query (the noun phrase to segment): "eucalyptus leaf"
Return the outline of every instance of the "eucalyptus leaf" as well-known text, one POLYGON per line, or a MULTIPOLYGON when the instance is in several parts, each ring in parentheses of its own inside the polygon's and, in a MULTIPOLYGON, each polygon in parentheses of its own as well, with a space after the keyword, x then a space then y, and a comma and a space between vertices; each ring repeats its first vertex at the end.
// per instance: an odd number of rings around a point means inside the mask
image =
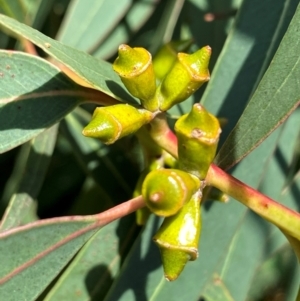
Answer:
POLYGON ((300 76, 300 59, 299 61, 300 45, 299 35, 300 27, 300 5, 299 5, 287 31, 273 59, 272 63, 269 67, 242 115, 235 127, 228 137, 217 156, 216 161, 222 168, 228 168, 237 163, 250 152, 290 115, 293 110, 297 108, 300 103, 300 86, 298 80, 300 76))
POLYGON ((130 100, 134 99, 126 92, 120 79, 114 71, 109 63, 93 57, 86 53, 63 44, 48 37, 36 30, 28 26, 6 16, 0 14, 0 26, 16 35, 27 39, 42 49, 48 54, 54 58, 60 63, 70 69, 67 73, 72 74, 72 78, 79 78, 79 82, 86 86, 95 88, 109 95, 120 99, 124 98, 130 100))
POLYGON ((26 21, 25 20, 26 8, 21 4, 23 4, 22 1, 10 1, 0 0, 0 13, 3 13, 22 22, 26 21))
POLYGON ((39 134, 47 128, 56 123, 79 104, 85 97, 84 93, 80 95, 80 88, 63 75, 60 70, 41 58, 23 53, 1 50, 0 55, 1 62, 0 69, 0 153, 7 151, 31 139, 39 134))
POLYGON ((36 220, 36 213, 35 213, 37 204, 35 202, 45 177, 47 170, 56 141, 58 125, 55 125, 39 135, 23 146, 23 147, 19 155, 19 161, 23 161, 21 164, 17 164, 11 178, 7 183, 17 183, 17 188, 12 195, 4 216, 2 218, 0 226, 0 231, 4 231, 21 225, 32 220, 33 216, 36 220), (16 179, 16 177, 21 179, 16 179))
POLYGON ((80 0, 78 1, 72 1, 69 6, 62 24, 56 38, 65 44, 86 52, 90 52, 91 50, 96 49, 103 43, 109 34, 114 30, 115 26, 118 26, 119 22, 128 12, 132 4, 130 0, 121 1, 118 6, 113 2, 109 0, 91 2, 88 6, 86 0, 80 0), (81 23, 77 21, 81 19, 81 23), (77 35, 73 35, 75 31, 77 35), (101 21, 101 26, 98 25, 101 21))
POLYGON ((79 300, 102 300, 120 269, 121 261, 131 242, 134 237, 135 231, 135 221, 131 216, 114 222, 99 230, 85 245, 76 256, 72 262, 64 272, 61 278, 46 296, 45 301, 68 300, 74 299, 79 300))
POLYGON ((7 301, 24 300, 30 301, 36 299, 40 293, 44 290, 89 238, 99 229, 100 225, 90 218, 66 218, 50 220, 46 220, 7 231, 0 234, 0 260, 5 263, 0 272, 0 295, 2 299, 7 301))

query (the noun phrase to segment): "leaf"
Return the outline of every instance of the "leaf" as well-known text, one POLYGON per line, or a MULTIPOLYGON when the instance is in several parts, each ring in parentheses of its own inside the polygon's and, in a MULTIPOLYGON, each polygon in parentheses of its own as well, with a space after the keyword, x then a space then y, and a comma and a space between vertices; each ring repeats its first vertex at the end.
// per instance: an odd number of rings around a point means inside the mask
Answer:
POLYGON ((289 177, 291 170, 293 170, 294 160, 294 153, 296 149, 300 132, 300 107, 291 114, 282 127, 282 132, 278 141, 274 154, 270 160, 268 168, 264 170, 263 177, 259 189, 260 191, 275 200, 277 200, 287 206, 295 209, 297 205, 296 202, 297 196, 288 198, 284 198, 283 195, 284 191, 290 187, 286 187, 287 183, 287 178, 289 177))
POLYGON ((17 20, 24 23, 37 29, 41 29, 46 18, 53 6, 53 4, 55 0, 50 0, 46 1, 38 0, 33 1, 31 0, 18 0, 18 2, 21 2, 23 7, 24 7, 26 13, 24 15, 24 21, 22 20, 17 20))
MULTIPOLYGON (((129 41, 132 37, 134 38, 138 30, 142 30, 142 26, 146 27, 145 22, 149 20, 151 16, 155 9, 159 10, 157 4, 160 1, 154 0, 150 0, 146 1, 142 0, 137 0, 135 1, 131 1, 131 5, 129 9, 124 17, 118 24, 110 34, 106 36, 102 43, 98 43, 98 47, 94 47, 94 49, 90 49, 90 51, 95 57, 107 59, 107 58, 111 58, 113 54, 115 54, 117 49, 120 44, 130 42, 135 45, 141 45, 141 41, 129 41)), ((146 38, 147 42, 150 40, 146 38)), ((107 14, 110 15, 111 11, 107 14)), ((109 2, 109 0, 106 1, 109 2)))
POLYGON ((241 117, 233 130, 220 150, 216 159, 217 164, 221 167, 227 169, 237 163, 265 139, 273 130, 279 126, 300 103, 300 85, 298 80, 300 77, 300 61, 299 57, 300 49, 300 41, 297 39, 300 28, 300 4, 297 10, 272 62, 272 63, 267 71, 241 117))
POLYGON ((279 296, 284 292, 284 300, 296 300, 296 296, 299 285, 298 281, 299 279, 299 271, 297 271, 297 265, 298 265, 296 257, 287 242, 287 244, 281 248, 278 252, 276 252, 258 268, 257 272, 253 280, 253 284, 251 288, 248 293, 247 301, 267 300, 271 300, 279 296))
POLYGON ((102 225, 87 217, 75 217, 71 218, 61 218, 45 220, 7 231, 0 234, 0 260, 6 264, 2 266, 0 273, 0 294, 2 299, 7 301, 24 300, 30 301, 35 299, 58 274, 68 262, 82 246, 102 225))
POLYGON ((226 286, 221 279, 220 275, 216 274, 215 273, 212 280, 210 280, 210 286, 206 288, 206 292, 202 295, 205 296, 205 300, 208 301, 234 301, 234 300, 230 294, 226 286))
POLYGON ((58 126, 56 125, 42 133, 25 145, 23 147, 19 155, 20 164, 16 164, 15 169, 8 183, 16 182, 14 184, 18 186, 12 197, 4 215, 1 220, 0 229, 2 231, 10 229, 19 226, 28 222, 28 215, 35 213, 36 205, 35 201, 45 177, 47 170, 56 141, 56 138, 58 126), (21 173, 21 180, 16 179, 21 173))
POLYGON ((73 47, 90 53, 99 58, 107 58, 112 56, 116 52, 119 45, 128 42, 129 38, 135 34, 151 15, 156 6, 156 0, 151 0, 146 3, 143 1, 121 1, 117 7, 113 2, 108 0, 99 2, 92 6, 87 6, 85 0, 73 1, 69 7, 63 23, 57 36, 57 39, 66 44, 73 47), (99 28, 99 22, 101 22, 101 26, 99 28), (81 22, 77 22, 80 18, 81 22), (75 31, 77 34, 73 35, 75 31))
POLYGON ((149 51, 153 53, 157 52, 161 46, 171 41, 174 32, 175 26, 177 22, 183 7, 185 1, 176 1, 170 0, 166 2, 164 10, 156 29, 152 37, 150 46, 149 51))
POLYGON ((34 300, 58 274, 68 262, 75 254, 97 230, 109 223, 135 211, 143 205, 143 201, 141 197, 137 197, 129 202, 124 203, 105 212, 96 215, 63 217, 42 220, 17 228, 0 233, 0 258, 1 262, 5 262, 5 266, 0 271, 0 295, 5 300, 34 300), (19 289, 26 286, 26 290, 19 289))
MULTIPOLYGON (((100 46, 128 12, 132 4, 130 0, 122 1, 117 6, 112 2, 108 0, 100 1, 97 2, 92 5, 87 5, 85 0, 81 0, 77 1, 72 1, 69 6, 62 24, 56 38, 65 44, 86 52, 91 52, 100 46), (81 23, 77 21, 81 19, 81 23), (75 31, 77 35, 73 35, 75 31)), ((118 44, 114 50, 116 51, 118 44)))
POLYGON ((42 49, 48 54, 54 58, 60 63, 65 66, 64 70, 75 79, 85 86, 97 89, 105 93, 110 96, 120 99, 132 100, 133 99, 125 90, 123 84, 108 62, 102 61, 91 56, 86 53, 70 47, 52 39, 33 29, 15 20, 0 14, 0 25, 7 30, 12 32, 13 34, 18 35, 27 39, 42 49))
POLYGON ((31 139, 39 134, 47 128, 56 123, 79 104, 88 94, 79 88, 66 77, 55 67, 43 59, 23 53, 8 51, 0 51, 1 66, 0 67, 0 153, 7 151, 31 139))
POLYGON ((112 223, 97 232, 85 245, 76 256, 72 262, 64 272, 60 279, 46 296, 45 301, 56 300, 74 299, 79 300, 103 300, 103 297, 106 293, 120 269, 121 261, 124 254, 132 240, 135 233, 135 220, 133 216, 112 223))
POLYGON ((25 17, 26 11, 25 7, 22 5, 21 1, 10 1, 0 0, 0 13, 3 13, 22 22, 25 21, 25 17))
MULTIPOLYGON (((299 287, 299 275, 300 271, 298 261, 286 239, 285 244, 280 247, 267 258, 258 269, 257 276, 253 278, 253 282, 248 295, 249 301, 261 299, 268 291, 273 292, 276 287, 284 291, 286 300, 295 300, 299 287)), ((278 201, 292 208, 299 210, 299 204, 297 201, 300 195, 300 174, 298 174, 289 186, 280 191, 278 201)), ((288 166, 292 157, 278 159, 278 150, 276 150, 277 155, 271 159, 276 162, 279 169, 284 168, 284 173, 278 173, 279 179, 289 172, 288 166), (285 164, 278 164, 280 162, 285 164)), ((286 135, 282 135, 277 149, 284 150, 289 149, 289 153, 292 149, 288 145, 284 144, 286 135), (286 149, 282 149, 284 146, 286 149)), ((275 182, 273 187, 276 194, 278 192, 277 185, 279 185, 282 189, 282 184, 287 179, 283 179, 283 181, 275 182)), ((290 122, 290 130, 295 133, 295 129, 292 129, 293 124, 290 120, 296 112, 290 116, 285 126, 285 130, 286 132, 286 127, 290 122)), ((299 252, 299 243, 293 237, 288 237, 290 243, 295 244, 299 252)), ((269 169, 275 173, 274 164, 270 164, 269 169)), ((300 111, 298 109, 298 116, 295 116, 294 121, 298 121, 300 111)), ((271 177, 269 182, 273 181, 275 177, 271 177)), ((267 181, 268 177, 265 178, 267 181)))
POLYGON ((133 169, 131 175, 126 177, 126 171, 129 166, 125 167, 125 157, 122 161, 118 163, 113 160, 117 157, 121 158, 124 152, 115 145, 108 147, 102 143, 97 139, 92 139, 85 137, 81 134, 82 128, 91 120, 91 115, 78 108, 74 113, 67 116, 66 120, 62 125, 62 130, 72 146, 74 152, 80 164, 84 169, 87 175, 92 177, 98 184, 102 188, 103 196, 111 201, 120 199, 120 195, 131 197, 132 193, 132 188, 128 183, 130 178, 135 175, 134 170, 133 169))
MULTIPOLYGON (((158 249, 153 243, 152 238, 158 228, 159 220, 153 214, 148 221, 142 233, 138 237, 132 247, 121 269, 121 271, 113 285, 110 289, 107 295, 103 300, 104 301, 116 300, 120 301, 127 300, 137 300, 142 301, 151 300, 151 293, 154 292, 159 291, 161 285, 165 285, 165 281, 163 274, 163 270, 161 266, 161 262, 158 249)), ((169 298, 164 300, 173 300, 170 295, 169 298)))
MULTIPOLYGON (((281 196, 281 202, 289 204, 291 207, 295 207, 299 210, 299 203, 297 203, 297 200, 299 200, 300 194, 300 171, 295 177, 292 183, 290 183, 289 187, 287 187, 281 196)), ((283 231, 283 232, 287 238, 291 245, 297 257, 299 262, 300 262, 300 241, 289 235, 283 231)))

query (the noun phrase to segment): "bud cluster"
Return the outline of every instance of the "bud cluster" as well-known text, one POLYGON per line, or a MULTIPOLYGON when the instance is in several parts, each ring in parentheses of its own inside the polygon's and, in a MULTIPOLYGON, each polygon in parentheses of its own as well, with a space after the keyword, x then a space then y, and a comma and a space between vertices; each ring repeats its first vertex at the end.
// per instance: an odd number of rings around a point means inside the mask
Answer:
MULTIPOLYGON (((198 244, 201 226, 200 203, 202 196, 203 185, 208 169, 214 158, 221 130, 218 119, 205 110, 200 104, 195 104, 190 112, 178 119, 175 125, 175 130, 178 141, 178 160, 165 156, 163 161, 156 156, 164 156, 161 148, 148 158, 148 164, 139 179, 134 192, 134 196, 142 194, 146 207, 137 211, 137 223, 143 225, 151 213, 164 217, 164 221, 153 239, 160 249, 166 279, 175 280, 179 275, 188 261, 197 259, 198 253, 198 244), (167 161, 171 163, 171 168, 164 168, 167 161)), ((181 42, 172 42, 164 46, 153 60, 150 53, 145 48, 132 48, 126 45, 121 45, 118 52, 118 56, 113 65, 113 69, 117 72, 129 93, 140 100, 141 106, 134 106, 127 104, 121 104, 105 107, 97 108, 90 123, 84 128, 83 134, 90 137, 98 138, 106 144, 110 144, 127 135, 137 132, 137 136, 141 135, 140 128, 153 120, 159 114, 168 110, 173 106, 185 100, 210 78, 208 67, 211 51, 209 46, 204 47, 192 54, 177 53, 179 49, 184 49, 190 45, 190 40, 181 42)))

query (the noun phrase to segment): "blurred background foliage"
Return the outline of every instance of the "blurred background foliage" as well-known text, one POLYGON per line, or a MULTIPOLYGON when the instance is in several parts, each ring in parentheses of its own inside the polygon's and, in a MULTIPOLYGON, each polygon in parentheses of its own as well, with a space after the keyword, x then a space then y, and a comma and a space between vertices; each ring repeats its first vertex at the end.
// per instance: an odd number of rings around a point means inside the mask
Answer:
MULTIPOLYGON (((201 100, 209 111, 228 120, 222 134, 221 145, 236 123, 270 63, 298 5, 298 1, 218 0, 127 0, 121 1, 93 0, 1 0, 0 12, 29 25, 49 36, 101 59, 113 62, 119 44, 124 43, 147 48, 154 55, 161 45, 171 40, 193 39, 192 51, 208 44, 213 50, 210 68, 213 80, 184 103, 172 109, 170 113, 175 118, 189 110, 193 102, 201 100)), ((41 295, 38 300, 140 300, 178 300, 213 301, 234 300, 239 301, 294 300, 299 284, 299 271, 296 258, 280 231, 257 216, 235 201, 231 199, 228 204, 208 202, 203 205, 203 231, 200 244, 200 255, 197 261, 189 264, 179 279, 173 283, 168 283, 164 280, 158 251, 150 240, 160 221, 154 218, 143 228, 136 227, 134 215, 130 215, 99 230, 41 295)), ((22 191, 30 192, 34 204, 23 222, 57 216, 94 214, 103 211, 130 198, 143 164, 140 148, 134 136, 126 137, 109 147, 96 140, 83 137, 80 130, 89 122, 94 105, 85 105, 75 109, 55 128, 30 142, 0 155, 0 214, 4 213, 13 195, 22 191)), ((299 149, 300 112, 298 108, 289 119, 238 165, 230 171, 233 175, 278 201, 298 210, 300 198, 299 149)), ((0 32, 0 47, 4 49, 22 49, 20 42, 0 32)), ((47 56, 38 49, 40 56, 47 56)))

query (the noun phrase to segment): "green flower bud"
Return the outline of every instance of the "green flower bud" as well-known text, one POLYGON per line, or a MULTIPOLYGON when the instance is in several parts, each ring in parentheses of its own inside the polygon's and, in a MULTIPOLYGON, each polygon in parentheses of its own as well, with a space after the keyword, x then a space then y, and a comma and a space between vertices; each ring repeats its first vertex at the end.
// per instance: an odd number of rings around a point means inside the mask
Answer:
POLYGON ((178 161, 180 169, 184 170, 196 176, 201 180, 205 179, 209 167, 213 160, 214 159, 221 131, 218 119, 207 111, 199 104, 195 104, 193 107, 191 112, 180 117, 175 124, 175 129, 178 140, 178 161))
POLYGON ((170 70, 177 59, 177 53, 180 52, 186 51, 190 46, 192 42, 192 40, 185 40, 181 41, 172 41, 168 43, 161 47, 155 56, 154 55, 153 62, 154 72, 158 80, 161 81, 170 70))
POLYGON ((200 187, 200 183, 199 179, 183 171, 175 169, 158 169, 150 172, 145 179, 142 186, 142 195, 148 208, 157 215, 162 216, 170 216, 176 214, 182 207, 200 187))
POLYGON ((126 104, 118 104, 111 106, 103 107, 99 107, 95 109, 92 119, 88 125, 83 129, 83 135, 94 138, 98 138, 106 144, 112 144, 117 140, 125 136, 133 133, 139 129, 143 125, 150 122, 153 118, 152 113, 146 110, 142 109, 138 109, 130 105, 126 104))
POLYGON ((156 100, 153 100, 153 96, 155 95, 156 87, 156 80, 153 68, 151 55, 146 49, 142 48, 132 48, 127 45, 123 44, 119 46, 118 55, 119 55, 113 64, 113 68, 115 72, 117 72, 128 91, 134 96, 140 99, 143 107, 151 111, 156 111, 158 108, 158 104, 156 100))
POLYGON ((166 218, 158 231, 153 238, 154 241, 158 246, 160 250, 165 276, 167 280, 172 281, 176 279, 179 276, 187 262, 197 259, 198 255, 198 246, 201 228, 200 206, 198 192, 192 196, 190 201, 186 203, 180 211, 175 215, 166 218))
POLYGON ((163 80, 157 90, 156 97, 159 101, 161 111, 166 111, 174 105, 183 101, 195 92, 203 83, 208 81, 210 77, 208 66, 211 54, 211 48, 208 46, 202 48, 193 54, 189 55, 184 53, 178 53, 177 59, 172 68, 163 80))

